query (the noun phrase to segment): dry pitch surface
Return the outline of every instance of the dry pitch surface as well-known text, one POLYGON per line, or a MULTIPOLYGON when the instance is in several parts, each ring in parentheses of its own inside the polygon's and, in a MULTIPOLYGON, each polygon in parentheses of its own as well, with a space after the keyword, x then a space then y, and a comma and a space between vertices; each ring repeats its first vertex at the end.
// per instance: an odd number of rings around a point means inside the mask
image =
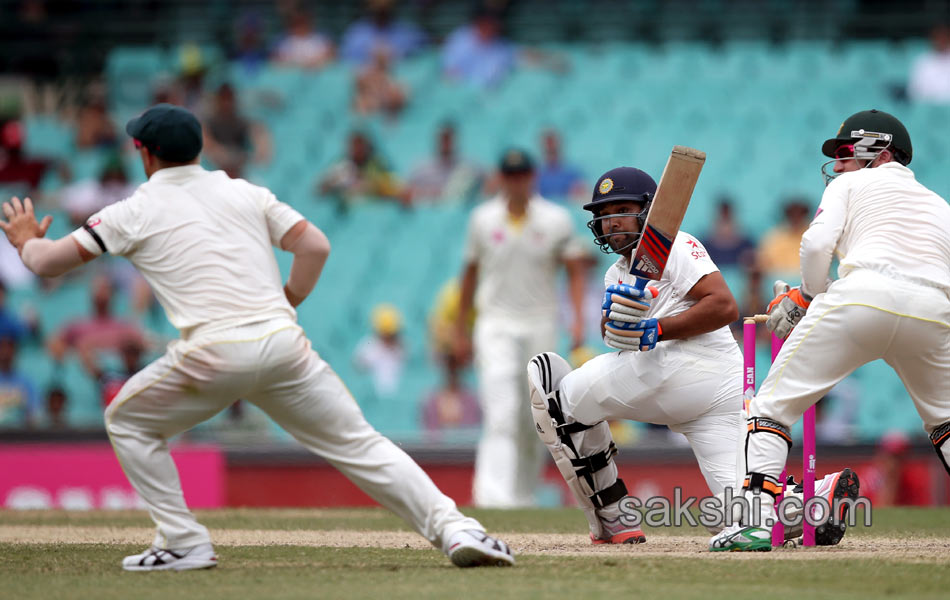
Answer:
POLYGON ((478 598, 528 598, 638 596, 673 598, 749 597, 946 598, 950 589, 950 509, 895 509, 875 511, 873 528, 853 528, 838 547, 776 550, 770 553, 711 554, 705 550, 708 535, 698 529, 646 529, 648 544, 637 546, 590 546, 583 517, 577 510, 467 511, 512 545, 519 558, 514 569, 459 570, 389 513, 378 509, 320 510, 246 510, 205 511, 198 516, 210 527, 222 564, 210 572, 133 574, 119 570, 121 557, 147 547, 153 533, 144 512, 0 512, 0 598, 98 598, 165 597, 186 592, 200 598, 478 598))

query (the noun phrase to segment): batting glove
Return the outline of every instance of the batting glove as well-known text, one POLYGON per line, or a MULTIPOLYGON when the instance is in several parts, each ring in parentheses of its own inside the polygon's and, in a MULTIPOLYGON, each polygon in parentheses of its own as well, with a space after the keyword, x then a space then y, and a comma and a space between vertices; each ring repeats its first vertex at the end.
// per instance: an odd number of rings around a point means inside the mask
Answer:
POLYGON ((782 340, 786 339, 790 333, 805 315, 812 299, 801 292, 800 287, 791 288, 786 282, 780 280, 775 282, 773 288, 776 296, 770 303, 768 307, 769 316, 766 327, 782 340))
POLYGON ((649 287, 642 290, 626 284, 615 284, 607 287, 602 304, 602 316, 612 321, 631 323, 636 323, 643 319, 651 306, 652 301, 658 294, 657 288, 649 287))
POLYGON ((605 324, 605 343, 610 347, 620 350, 638 351, 645 352, 653 349, 662 337, 662 329, 657 319, 642 319, 636 323, 609 321, 605 324))

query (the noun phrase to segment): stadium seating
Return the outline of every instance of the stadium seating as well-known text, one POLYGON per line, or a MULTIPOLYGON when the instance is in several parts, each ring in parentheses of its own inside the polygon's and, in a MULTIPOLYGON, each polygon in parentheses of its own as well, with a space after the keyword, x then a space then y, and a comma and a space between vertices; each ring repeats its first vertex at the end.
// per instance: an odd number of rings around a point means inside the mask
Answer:
MULTIPOLYGON (((441 284, 458 274, 469 206, 404 209, 386 201, 363 205, 342 213, 334 202, 313 195, 313 186, 322 171, 343 153, 347 134, 356 127, 369 132, 402 178, 432 153, 436 128, 447 119, 457 123, 462 154, 490 166, 504 147, 515 144, 536 150, 541 130, 552 126, 564 134, 567 157, 581 167, 588 181, 616 164, 634 164, 658 176, 672 144, 685 144, 705 149, 710 156, 683 227, 700 236, 707 230, 719 193, 728 192, 737 202, 735 214, 746 231, 756 238, 779 220, 782 199, 800 193, 816 206, 822 191, 820 141, 833 134, 845 115, 872 106, 900 114, 915 139, 917 177, 945 197, 950 195, 950 182, 933 157, 941 155, 942 139, 938 124, 948 122, 948 107, 907 105, 892 93, 905 81, 911 61, 925 47, 923 42, 890 43, 874 41, 836 44, 802 40, 779 45, 738 40, 715 47, 697 43, 650 46, 641 44, 555 45, 544 48, 565 63, 564 73, 526 66, 494 90, 479 91, 441 79, 438 52, 429 51, 398 64, 395 73, 411 90, 411 103, 396 122, 351 115, 352 71, 340 64, 316 73, 270 66, 251 74, 235 65, 215 75, 214 81, 232 81, 247 112, 269 126, 277 149, 272 165, 251 168, 248 178, 269 187, 328 232, 334 250, 315 295, 300 309, 300 320, 322 355, 335 367, 360 401, 369 397, 367 377, 352 368, 352 351, 369 330, 368 315, 377 302, 392 302, 403 312, 410 359, 400 400, 383 404, 364 401, 371 422, 403 440, 419 438, 418 415, 425 393, 436 386, 440 376, 428 356, 426 317, 441 284)), ((174 57, 157 47, 116 48, 105 69, 115 116, 134 114, 147 104, 155 77, 174 68, 174 57)), ((913 429, 919 425, 906 394, 886 365, 875 363, 858 371, 862 408, 858 425, 862 440, 876 437, 887 424, 913 429)), ((101 159, 96 153, 74 153, 71 128, 45 116, 27 120, 28 150, 35 155, 69 159, 77 177, 94 176, 101 159)), ((70 285, 47 294, 34 290, 14 296, 16 303, 36 302, 48 331, 67 318, 85 314, 86 299, 70 285)), ((87 424, 98 411, 95 387, 74 364, 61 375, 75 401, 75 418, 87 424)), ((41 382, 51 382, 50 366, 39 349, 32 349, 20 359, 41 382)), ((743 275, 727 268, 725 278, 737 296, 742 296, 743 275)), ((574 207, 579 235, 587 240, 584 211, 574 207)), ((701 10, 723 10, 726 2, 703 2, 701 10)), ((286 272, 289 258, 279 259, 286 272)), ((569 2, 557 9, 569 13, 569 2)))

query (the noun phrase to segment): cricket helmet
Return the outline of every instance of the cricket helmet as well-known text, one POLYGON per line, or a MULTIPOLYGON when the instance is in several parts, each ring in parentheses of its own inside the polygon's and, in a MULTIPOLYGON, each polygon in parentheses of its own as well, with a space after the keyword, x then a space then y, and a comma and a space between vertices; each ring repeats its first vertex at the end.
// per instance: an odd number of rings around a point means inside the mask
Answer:
POLYGON ((602 252, 609 253, 625 254, 638 243, 652 200, 656 192, 657 184, 648 174, 639 169, 631 167, 618 167, 604 173, 595 184, 591 200, 582 207, 593 213, 593 217, 587 224, 602 252), (641 231, 618 231, 605 234, 603 228, 603 221, 609 218, 633 216, 638 219, 641 231), (636 202, 642 204, 641 212, 609 215, 601 215, 602 209, 611 203, 620 201, 636 202), (633 241, 618 248, 611 247, 610 241, 614 236, 633 236, 633 241))
POLYGON ((821 147, 823 155, 837 159, 836 152, 841 145, 854 145, 854 158, 872 158, 883 149, 891 150, 897 162, 906 165, 911 162, 913 151, 911 140, 907 129, 895 116, 882 111, 874 109, 856 113, 847 118, 841 125, 836 136, 825 141, 821 147), (868 155, 861 156, 862 152, 868 155))

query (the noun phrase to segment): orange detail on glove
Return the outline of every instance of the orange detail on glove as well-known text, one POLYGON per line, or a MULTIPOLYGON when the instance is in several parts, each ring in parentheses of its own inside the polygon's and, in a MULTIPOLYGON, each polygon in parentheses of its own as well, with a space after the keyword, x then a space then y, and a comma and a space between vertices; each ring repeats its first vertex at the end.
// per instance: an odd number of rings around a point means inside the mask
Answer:
POLYGON ((769 303, 767 312, 771 313, 773 307, 780 303, 784 297, 788 297, 792 302, 806 310, 810 304, 810 300, 806 300, 798 287, 796 287, 790 289, 790 290, 777 296, 769 303))

